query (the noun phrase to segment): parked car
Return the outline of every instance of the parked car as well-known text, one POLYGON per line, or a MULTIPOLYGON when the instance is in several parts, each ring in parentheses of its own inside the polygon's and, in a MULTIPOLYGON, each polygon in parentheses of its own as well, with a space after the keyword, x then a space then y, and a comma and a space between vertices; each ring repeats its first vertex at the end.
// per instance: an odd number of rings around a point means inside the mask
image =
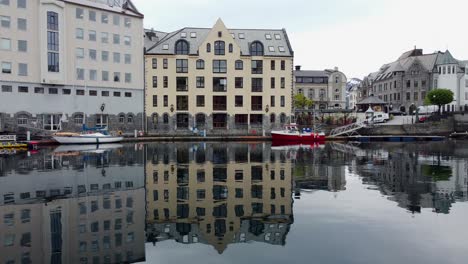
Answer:
POLYGON ((437 113, 439 111, 439 107, 436 105, 430 105, 426 106, 419 106, 418 109, 418 113, 421 114, 428 114, 437 113))
POLYGON ((375 112, 372 118, 372 120, 369 120, 369 116, 366 120, 366 123, 369 123, 371 121, 374 123, 384 123, 390 120, 389 115, 387 113, 381 112, 375 112))
POLYGON ((406 112, 404 112, 397 110, 393 110, 388 113, 394 116, 405 116, 406 114, 406 112))

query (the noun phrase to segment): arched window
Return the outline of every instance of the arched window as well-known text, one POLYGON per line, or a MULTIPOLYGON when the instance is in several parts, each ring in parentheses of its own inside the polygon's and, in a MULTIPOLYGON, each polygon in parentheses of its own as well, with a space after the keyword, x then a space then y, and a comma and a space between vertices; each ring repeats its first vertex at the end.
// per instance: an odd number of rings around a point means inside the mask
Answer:
POLYGON ((199 129, 201 129, 205 127, 205 123, 206 119, 205 114, 200 113, 198 114, 197 114, 195 118, 196 120, 196 127, 199 129))
POLYGON ((74 123, 77 124, 83 124, 84 119, 84 115, 82 114, 76 114, 74 117, 74 123))
POLYGON ((163 122, 164 124, 168 124, 169 122, 169 116, 166 112, 164 115, 163 113, 163 122))
POLYGON ((243 61, 241 60, 236 60, 235 63, 235 69, 238 70, 243 70, 243 61))
POLYGON ((134 120, 133 115, 132 116, 131 114, 127 116, 127 123, 133 123, 133 118, 134 120))
POLYGON ((158 115, 157 113, 153 113, 152 118, 153 128, 155 129, 157 128, 158 120, 158 115))
POLYGON ((176 42, 175 47, 175 54, 182 55, 188 55, 189 53, 189 43, 187 41, 183 40, 180 40, 176 42))
POLYGON ((229 44, 229 53, 232 53, 233 51, 233 44, 229 44))
POLYGON ((199 58, 196 62, 196 68, 199 69, 203 69, 205 68, 205 64, 204 60, 200 59, 199 58))
POLYGON ((282 124, 286 123, 286 114, 282 113, 280 115, 280 123, 282 124))
POLYGON ((125 122, 125 115, 124 114, 120 114, 119 117, 119 123, 122 124, 125 122))
POLYGON ((223 41, 215 41, 214 45, 215 49, 215 55, 225 55, 225 42, 223 41))
POLYGON ((17 118, 17 124, 20 125, 27 125, 28 123, 28 116, 25 114, 20 114, 17 118))
POLYGON ((274 113, 271 113, 270 116, 270 123, 273 124, 275 123, 276 117, 274 113))
POLYGON ((262 43, 257 41, 256 41, 252 43, 250 47, 251 56, 263 56, 264 54, 264 48, 262 43))
POLYGON ((210 53, 211 51, 211 44, 209 43, 207 43, 206 49, 207 53, 210 53))

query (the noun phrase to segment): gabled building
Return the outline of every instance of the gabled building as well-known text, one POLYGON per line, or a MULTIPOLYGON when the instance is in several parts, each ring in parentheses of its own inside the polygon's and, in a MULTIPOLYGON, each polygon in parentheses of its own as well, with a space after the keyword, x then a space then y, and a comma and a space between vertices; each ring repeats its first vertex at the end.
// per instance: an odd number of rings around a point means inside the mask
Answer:
POLYGON ((347 78, 345 74, 339 71, 337 67, 332 70, 301 70, 301 66, 296 66, 294 74, 295 79, 294 90, 294 94, 301 93, 315 102, 311 109, 346 109, 346 92, 347 78))
POLYGON ((414 49, 403 54, 396 61, 383 65, 372 80, 372 87, 366 96, 374 95, 388 103, 390 110, 398 110, 411 113, 415 111, 417 107, 423 105, 427 93, 432 89, 439 88, 450 89, 454 94, 454 101, 450 104, 446 105, 445 110, 450 111, 458 110, 468 104, 468 88, 466 68, 466 63, 454 59, 449 51, 424 54, 422 49, 414 49))
POLYGON ((268 131, 289 121, 291 114, 292 75, 293 53, 286 31, 282 29, 228 29, 220 19, 212 28, 196 28, 188 27, 169 33, 150 30, 145 31, 145 65, 146 95, 145 99, 146 125, 148 133, 191 133, 195 131, 206 130, 207 134, 246 134, 255 131, 268 131))
POLYGON ((111 130, 131 131, 142 128, 143 98, 143 17, 130 0, 65 0, 33 1, 20 0, 16 1, 0 1, 0 131, 17 131, 20 127, 42 131, 71 130, 80 130, 83 124, 109 126, 111 130))

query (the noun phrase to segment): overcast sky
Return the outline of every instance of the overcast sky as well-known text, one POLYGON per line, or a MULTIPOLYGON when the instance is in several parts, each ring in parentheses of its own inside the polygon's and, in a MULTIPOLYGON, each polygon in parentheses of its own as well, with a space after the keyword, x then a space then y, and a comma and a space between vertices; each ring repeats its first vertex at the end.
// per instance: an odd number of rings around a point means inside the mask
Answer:
POLYGON ((468 60, 468 0, 312 0, 255 0, 133 0, 137 7, 145 16, 144 24, 146 28, 169 32, 185 27, 212 27, 218 18, 222 18, 228 28, 286 28, 295 54, 295 65, 302 65, 303 69, 321 69, 339 67, 349 78, 356 77, 361 78, 371 72, 376 71, 385 63, 393 61, 406 51, 414 47, 423 48, 426 54, 439 50, 444 51, 448 48, 454 57, 460 60, 468 60))

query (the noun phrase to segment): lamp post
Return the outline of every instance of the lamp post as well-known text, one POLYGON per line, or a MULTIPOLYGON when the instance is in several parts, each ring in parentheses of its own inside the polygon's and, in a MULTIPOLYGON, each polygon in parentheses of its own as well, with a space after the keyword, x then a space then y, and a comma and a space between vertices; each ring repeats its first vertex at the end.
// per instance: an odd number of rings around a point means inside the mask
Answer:
POLYGON ((101 113, 100 124, 100 128, 104 127, 103 126, 103 120, 104 116, 103 113, 105 109, 105 103, 102 103, 100 107, 101 113))

